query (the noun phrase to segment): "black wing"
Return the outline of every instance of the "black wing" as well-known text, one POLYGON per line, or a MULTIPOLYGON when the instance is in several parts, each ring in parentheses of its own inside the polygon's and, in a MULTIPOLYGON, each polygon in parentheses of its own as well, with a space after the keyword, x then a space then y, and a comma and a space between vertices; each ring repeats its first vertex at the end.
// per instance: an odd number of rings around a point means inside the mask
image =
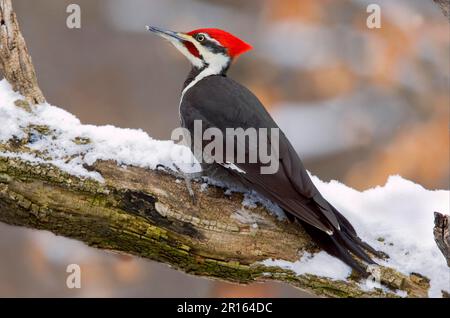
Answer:
MULTIPOLYGON (((254 163, 237 163, 234 159, 234 164, 246 173, 233 172, 243 179, 254 189, 277 204, 286 211, 303 221, 325 232, 331 233, 340 228, 339 222, 331 206, 321 195, 312 182, 299 157, 286 137, 280 129, 279 144, 279 170, 274 174, 260 174, 260 168, 267 165, 260 162, 254 163)), ((225 132, 227 128, 279 128, 275 122, 257 98, 246 88, 226 76, 209 76, 199 82, 187 91, 183 98, 180 110, 183 125, 193 132, 193 120, 202 120, 203 128, 215 127, 225 132)))
MULTIPOLYGON (((364 268, 352 257, 351 253, 370 264, 375 263, 365 252, 369 251, 380 258, 383 256, 358 237, 353 227, 343 215, 323 198, 310 179, 300 159, 285 135, 280 130, 279 149, 279 170, 274 174, 261 174, 260 169, 263 165, 259 163, 233 163, 244 173, 228 168, 229 173, 236 176, 248 186, 279 205, 284 211, 300 220, 304 228, 317 244, 332 255, 340 259, 363 275, 368 275, 364 268)), ((186 92, 180 107, 182 125, 193 132, 193 120, 202 120, 203 129, 212 127, 219 128, 222 132, 229 128, 278 128, 276 124, 260 102, 249 90, 225 76, 210 76, 200 81, 186 92)))

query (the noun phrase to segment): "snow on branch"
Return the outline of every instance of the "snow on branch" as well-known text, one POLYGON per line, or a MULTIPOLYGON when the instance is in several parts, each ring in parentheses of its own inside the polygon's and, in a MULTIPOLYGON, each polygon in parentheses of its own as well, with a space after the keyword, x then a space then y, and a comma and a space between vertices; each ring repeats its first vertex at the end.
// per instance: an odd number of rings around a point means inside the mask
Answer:
MULTIPOLYGON (((314 182, 322 193, 352 222, 363 239, 389 256, 370 270, 373 274, 369 280, 361 278, 346 265, 317 248, 300 226, 281 219, 277 208, 254 193, 235 193, 208 184, 194 183, 193 187, 197 195, 197 203, 193 204, 182 181, 155 169, 159 163, 170 168, 174 163, 186 170, 199 170, 197 164, 182 165, 192 157, 189 150, 170 141, 156 141, 143 131, 105 126, 84 125, 73 115, 38 98, 38 89, 30 57, 23 60, 30 65, 14 69, 15 75, 0 81, 0 221, 10 224, 46 230, 83 241, 91 246, 136 255, 168 264, 188 273, 241 283, 265 280, 279 280, 319 295, 335 297, 440 297, 450 290, 448 269, 446 261, 434 240, 437 233, 448 233, 448 223, 443 222, 433 237, 434 211, 449 214, 449 192, 428 190, 398 176, 391 177, 385 186, 359 192, 335 181, 326 183, 313 176, 314 182)), ((13 14, 8 0, 0 0, 0 13, 13 14)), ((0 54, 4 74, 10 73, 15 64, 5 63, 5 54, 0 54)), ((18 41, 19 50, 27 55, 24 41, 18 41)), ((0 38, 5 38, 3 26, 0 30, 0 38)), ((14 36, 21 36, 18 26, 14 36)))

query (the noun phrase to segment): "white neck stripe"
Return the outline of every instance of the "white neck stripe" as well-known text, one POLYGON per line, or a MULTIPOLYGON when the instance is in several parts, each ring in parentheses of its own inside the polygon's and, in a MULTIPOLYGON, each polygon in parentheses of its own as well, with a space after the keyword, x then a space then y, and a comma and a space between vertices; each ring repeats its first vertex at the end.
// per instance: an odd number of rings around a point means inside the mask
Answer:
POLYGON ((216 54, 212 56, 210 56, 210 61, 209 65, 196 76, 182 91, 180 105, 182 100, 185 93, 191 88, 199 82, 199 81, 208 76, 220 74, 227 65, 229 63, 229 59, 230 58, 225 55, 221 54, 216 54))
POLYGON ((211 75, 215 75, 219 73, 214 72, 214 71, 211 67, 207 67, 196 76, 183 90, 181 96, 181 100, 182 100, 185 93, 196 84, 201 80, 206 77, 211 75))
POLYGON ((181 120, 181 106, 183 99, 184 96, 187 91, 195 85, 201 80, 208 76, 220 74, 221 70, 223 69, 218 70, 212 66, 208 66, 208 67, 201 71, 182 91, 180 100, 179 105, 179 110, 180 122, 181 120))

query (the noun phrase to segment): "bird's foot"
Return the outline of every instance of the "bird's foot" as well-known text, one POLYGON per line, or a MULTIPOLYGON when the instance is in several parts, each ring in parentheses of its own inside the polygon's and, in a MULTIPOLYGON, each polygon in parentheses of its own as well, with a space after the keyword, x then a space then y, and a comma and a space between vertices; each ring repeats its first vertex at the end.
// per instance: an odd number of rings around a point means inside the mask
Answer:
POLYGON ((187 173, 183 172, 175 163, 173 165, 176 170, 176 171, 169 168, 163 165, 159 164, 157 165, 156 169, 160 169, 161 168, 167 173, 179 179, 183 179, 185 182, 188 193, 192 201, 193 205, 196 205, 196 196, 194 191, 192 187, 192 180, 196 179, 201 177, 201 172, 197 173, 187 173))

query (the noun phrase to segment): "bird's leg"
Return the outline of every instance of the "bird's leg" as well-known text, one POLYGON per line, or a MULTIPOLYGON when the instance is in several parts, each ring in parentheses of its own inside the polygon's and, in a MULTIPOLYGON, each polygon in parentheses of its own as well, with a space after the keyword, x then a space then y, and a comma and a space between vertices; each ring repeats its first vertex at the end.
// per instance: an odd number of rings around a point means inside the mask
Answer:
POLYGON ((175 167, 176 171, 170 169, 163 165, 159 164, 157 165, 156 169, 162 168, 165 170, 164 171, 179 179, 184 179, 189 195, 191 198, 193 204, 196 205, 196 198, 194 190, 193 190, 191 181, 194 179, 200 178, 202 176, 202 172, 190 173, 186 173, 181 170, 174 162, 173 165, 175 167))
POLYGON ((193 191, 191 182, 192 178, 192 174, 187 173, 183 172, 175 163, 173 165, 177 171, 178 173, 182 175, 186 185, 186 187, 191 198, 193 205, 196 205, 196 199, 195 192, 193 191))

